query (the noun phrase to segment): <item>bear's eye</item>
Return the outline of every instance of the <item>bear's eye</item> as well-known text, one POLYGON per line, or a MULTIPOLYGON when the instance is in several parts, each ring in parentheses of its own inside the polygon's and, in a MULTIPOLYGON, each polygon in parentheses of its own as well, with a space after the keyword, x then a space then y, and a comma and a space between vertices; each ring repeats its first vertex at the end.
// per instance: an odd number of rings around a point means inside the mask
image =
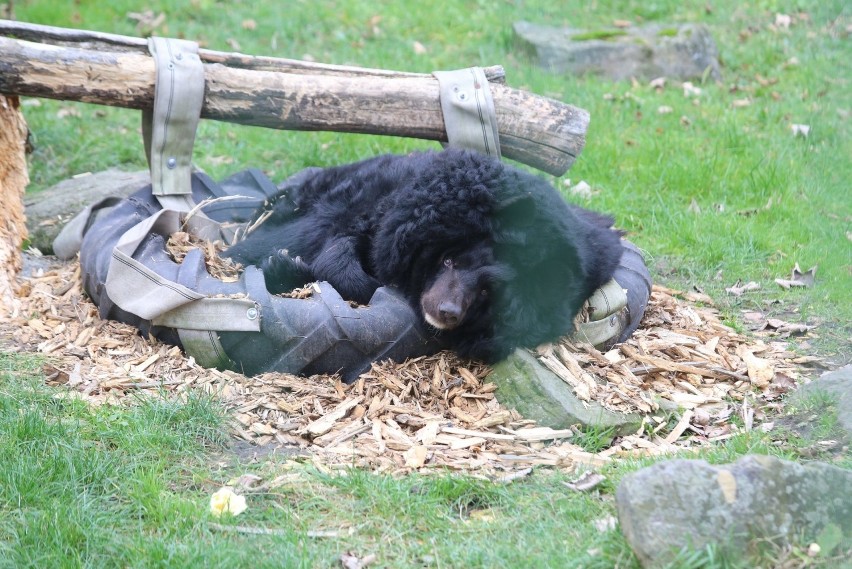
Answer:
POLYGON ((447 257, 443 259, 443 265, 448 268, 452 268, 454 264, 453 260, 451 257, 447 257))
POLYGON ((487 298, 489 294, 489 290, 484 288, 480 290, 480 296, 484 297, 482 298, 487 298))

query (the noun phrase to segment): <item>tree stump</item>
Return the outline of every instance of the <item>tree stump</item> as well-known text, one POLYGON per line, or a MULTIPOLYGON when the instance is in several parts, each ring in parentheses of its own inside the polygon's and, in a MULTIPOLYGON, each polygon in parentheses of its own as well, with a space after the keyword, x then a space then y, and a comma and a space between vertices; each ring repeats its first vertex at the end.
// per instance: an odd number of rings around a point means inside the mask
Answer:
POLYGON ((9 312, 5 316, 16 315, 20 309, 20 304, 15 293, 15 278, 21 267, 21 247, 27 236, 23 202, 24 191, 29 182, 25 153, 27 127, 19 106, 19 98, 0 95, 0 203, 4 204, 0 212, 0 299, 9 312))

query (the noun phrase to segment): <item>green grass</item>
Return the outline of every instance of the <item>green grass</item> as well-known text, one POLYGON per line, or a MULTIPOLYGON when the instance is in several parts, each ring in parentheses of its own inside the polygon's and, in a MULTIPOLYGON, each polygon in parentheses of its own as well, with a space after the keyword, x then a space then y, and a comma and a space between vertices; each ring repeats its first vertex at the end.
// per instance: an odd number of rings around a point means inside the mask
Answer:
MULTIPOLYGON (((584 151, 570 172, 553 183, 587 181, 597 193, 582 205, 609 212, 645 252, 657 282, 678 287, 697 286, 715 298, 728 322, 741 328, 740 309, 759 310, 787 320, 820 323, 804 351, 843 361, 852 358, 849 340, 852 315, 852 246, 850 242, 852 155, 848 112, 852 109, 848 3, 838 0, 677 2, 629 0, 550 2, 542 0, 443 3, 413 2, 129 1, 19 0, 14 7, 20 20, 131 35, 144 34, 126 14, 150 9, 167 17, 156 34, 197 40, 210 49, 248 53, 419 72, 499 63, 506 67, 508 84, 586 108, 592 115, 584 151), (678 82, 670 81, 663 90, 589 77, 556 76, 535 67, 514 49, 510 23, 519 20, 603 31, 617 19, 668 26, 687 22, 706 23, 719 45, 724 80, 695 82, 703 91, 698 98, 685 98, 678 82), (797 261, 803 269, 819 265, 815 288, 783 291, 772 280, 787 276, 797 261), (738 279, 759 281, 764 290, 735 299, 723 292, 738 279), (771 31, 776 13, 803 14, 787 31, 771 31), (811 125, 810 137, 792 137, 792 123, 811 125), (417 54, 414 41, 427 49, 417 54)), ((359 471, 330 475, 283 458, 244 464, 225 445, 225 421, 214 402, 204 398, 138 402, 130 408, 90 408, 43 386, 39 360, 0 352, 0 567, 148 567, 337 566, 340 553, 377 554, 379 567, 639 567, 618 531, 596 531, 594 521, 614 514, 612 493, 621 477, 651 461, 623 461, 602 470, 609 480, 594 494, 573 494, 562 483, 566 475, 542 471, 506 486, 449 474, 396 478, 359 471), (218 531, 206 509, 210 493, 247 470, 271 479, 288 468, 297 473, 299 482, 249 496, 249 510, 237 518, 218 522, 277 530, 275 536, 218 531), (309 537, 308 531, 337 531, 337 537, 309 537)), ((35 150, 30 159, 32 194, 77 173, 113 168, 144 169, 138 112, 42 99, 24 102, 35 150)), ((274 131, 206 121, 201 124, 195 148, 195 162, 216 178, 253 165, 279 180, 305 166, 329 166, 384 153, 436 147, 434 143, 388 137, 274 131)), ((801 419, 779 419, 777 432, 741 434, 701 456, 714 463, 730 462, 747 453, 768 453, 795 460, 828 458, 851 469, 849 456, 833 456, 817 443, 836 435, 836 414, 830 405, 801 419), (816 413, 819 418, 809 431, 794 427, 816 413)), ((742 567, 711 548, 680 558, 679 567, 742 567)), ((592 448, 601 445, 606 433, 588 432, 583 441, 592 448)), ((781 554, 769 551, 751 565, 772 566, 781 554)))

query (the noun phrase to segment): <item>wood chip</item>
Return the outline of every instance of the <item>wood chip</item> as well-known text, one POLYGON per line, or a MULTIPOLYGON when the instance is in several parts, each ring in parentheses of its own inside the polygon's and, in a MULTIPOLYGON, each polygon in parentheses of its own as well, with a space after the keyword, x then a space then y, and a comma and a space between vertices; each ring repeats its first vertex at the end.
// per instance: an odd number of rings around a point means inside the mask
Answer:
POLYGON ((140 391, 155 397, 197 390, 219 397, 235 418, 233 436, 257 445, 289 446, 309 455, 318 469, 357 466, 394 473, 433 469, 477 471, 495 479, 529 471, 532 466, 572 469, 581 465, 598 468, 618 456, 642 456, 674 452, 729 438, 734 432, 728 418, 738 410, 747 424, 756 423, 756 404, 778 373, 794 384, 800 377, 798 365, 813 365, 813 359, 798 361, 786 341, 756 342, 725 327, 712 305, 696 306, 682 293, 654 286, 642 325, 629 340, 605 352, 567 338, 543 347, 534 353, 581 397, 617 412, 654 413, 661 397, 689 409, 664 439, 666 420, 651 420, 654 433, 615 438, 612 448, 590 454, 570 442, 573 431, 544 428, 501 406, 498 386, 487 381, 488 367, 445 352, 400 363, 378 362, 352 385, 343 385, 336 376, 297 377, 275 372, 249 377, 233 372, 202 368, 176 348, 140 336, 134 327, 98 318, 98 309, 82 294, 78 262, 59 264, 34 278, 19 278, 20 309, 14 314, 0 314, 0 334, 7 349, 51 354, 45 372, 47 384, 68 388, 56 396, 82 399, 93 405, 111 404, 134 405, 140 391), (705 432, 703 437, 684 437, 692 429, 705 432))

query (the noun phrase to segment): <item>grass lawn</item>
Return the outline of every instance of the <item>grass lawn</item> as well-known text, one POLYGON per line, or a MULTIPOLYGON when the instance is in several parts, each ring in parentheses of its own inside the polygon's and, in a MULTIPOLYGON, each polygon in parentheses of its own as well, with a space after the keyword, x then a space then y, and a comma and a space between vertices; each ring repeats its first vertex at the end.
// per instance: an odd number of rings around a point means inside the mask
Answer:
MULTIPOLYGON (((657 281, 673 287, 697 287, 714 297, 730 324, 742 330, 741 310, 757 310, 789 321, 816 324, 815 335, 797 348, 837 364, 852 361, 852 227, 850 111, 852 107, 852 9, 842 0, 678 2, 674 0, 512 1, 437 3, 421 2, 213 1, 170 2, 19 0, 13 4, 18 20, 131 35, 149 34, 151 18, 131 18, 130 13, 164 14, 154 33, 196 40, 211 49, 419 72, 502 63, 509 84, 586 108, 592 117, 583 154, 556 186, 585 179, 595 192, 582 205, 611 213, 644 251, 657 281), (687 98, 676 80, 659 92, 648 85, 555 75, 534 67, 513 46, 511 23, 518 20, 599 30, 618 19, 641 23, 705 23, 719 44, 724 81, 700 83, 701 95, 687 98), (773 280, 787 277, 796 262, 804 269, 818 265, 815 287, 783 291, 773 280), (734 298, 723 291, 739 280, 760 282, 762 290, 734 298), (777 12, 793 16, 789 29, 774 26, 777 12), (791 124, 810 125, 808 137, 794 137, 791 124)), ((609 481, 594 494, 575 494, 564 488, 565 474, 543 470, 507 486, 453 475, 393 478, 360 471, 334 474, 305 462, 276 458, 251 462, 228 445, 226 418, 210 399, 142 401, 131 409, 90 408, 45 386, 38 357, 0 353, 0 567, 338 567, 341 553, 376 556, 375 567, 639 567, 622 536, 601 522, 614 515, 613 491, 620 477, 643 464, 625 462, 603 469, 609 481), (237 518, 216 520, 207 512, 210 493, 245 472, 286 479, 280 486, 249 496, 249 509, 237 518), (268 529, 259 536, 234 526, 268 529)), ((144 168, 138 112, 59 101, 24 101, 35 150, 30 157, 31 193, 74 175, 114 167, 132 170, 144 168)), ((436 147, 436 143, 387 137, 275 131, 203 121, 195 146, 196 163, 215 178, 255 165, 277 180, 306 166, 332 166, 378 154, 436 147)), ((837 435, 830 404, 820 402, 821 423, 805 436, 775 432, 740 434, 702 458, 724 463, 748 453, 773 453, 793 460, 818 441, 837 435)), ((725 560, 712 550, 681 558, 677 567, 772 566, 790 552, 767 552, 756 561, 725 560)), ((802 557, 801 564, 818 566, 822 560, 802 557)), ((852 469, 848 455, 836 463, 852 469)))

